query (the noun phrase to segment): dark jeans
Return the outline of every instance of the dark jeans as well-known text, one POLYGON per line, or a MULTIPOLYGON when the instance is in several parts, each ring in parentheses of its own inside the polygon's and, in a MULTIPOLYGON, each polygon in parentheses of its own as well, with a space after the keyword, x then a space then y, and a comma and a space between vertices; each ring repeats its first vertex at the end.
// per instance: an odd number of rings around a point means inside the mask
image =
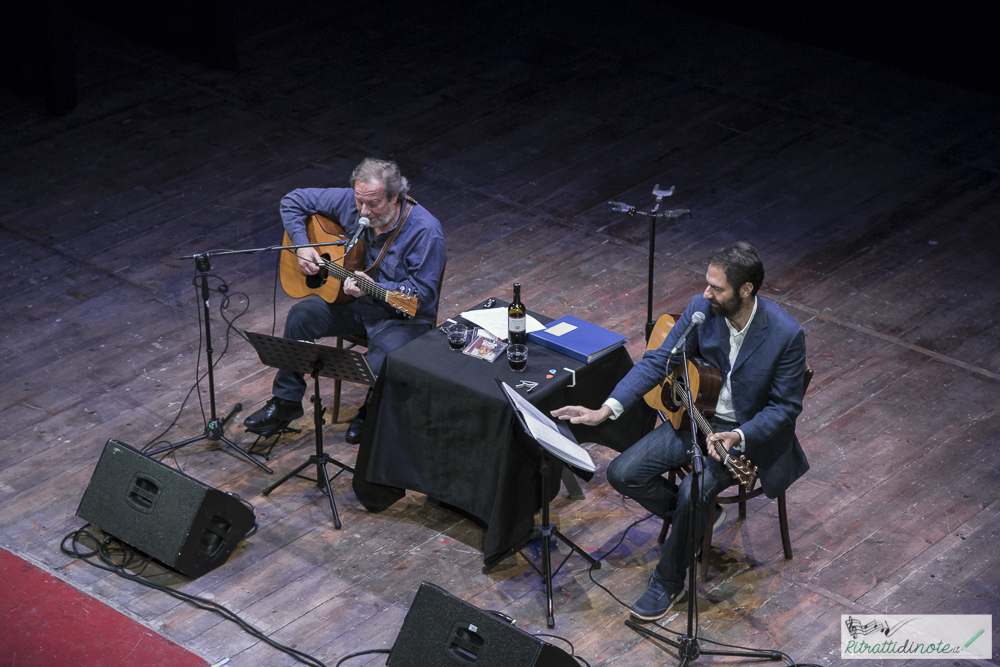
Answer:
MULTIPOLYGON (((291 308, 286 319, 283 337, 287 339, 313 341, 318 338, 337 336, 366 336, 366 330, 360 318, 349 304, 329 304, 317 297, 311 297, 300 301, 291 308)), ((376 375, 380 370, 384 359, 390 352, 427 332, 431 328, 429 324, 401 324, 387 327, 368 339, 367 361, 376 375)), ((306 390, 306 381, 302 374, 279 369, 274 378, 272 392, 274 396, 287 400, 301 402, 306 390)))
MULTIPOLYGON (((670 423, 665 423, 649 433, 611 462, 607 471, 608 481, 617 491, 637 501, 643 508, 673 524, 661 551, 654 576, 677 589, 684 586, 690 549, 696 549, 707 527, 713 498, 726 488, 734 484, 735 480, 724 465, 705 454, 705 474, 699 482, 699 493, 695 503, 694 544, 689 540, 691 487, 692 475, 685 476, 679 488, 662 476, 668 471, 690 463, 691 434, 687 431, 676 432, 670 423)), ((716 431, 728 431, 736 428, 736 423, 716 427, 716 431)))

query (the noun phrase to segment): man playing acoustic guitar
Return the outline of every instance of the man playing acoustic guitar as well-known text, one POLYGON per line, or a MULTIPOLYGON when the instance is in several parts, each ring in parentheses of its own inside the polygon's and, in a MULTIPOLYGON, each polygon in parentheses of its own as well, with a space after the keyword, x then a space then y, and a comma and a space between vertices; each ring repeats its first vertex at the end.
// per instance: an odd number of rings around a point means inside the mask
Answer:
MULTIPOLYGON (((370 226, 362 230, 359 245, 364 244, 364 267, 369 271, 346 272, 339 289, 353 300, 348 303, 329 303, 322 298, 311 297, 297 303, 288 312, 283 336, 288 339, 312 341, 317 338, 342 335, 368 336, 367 361, 375 373, 379 373, 386 354, 428 331, 436 324, 440 282, 447 258, 441 224, 428 211, 407 197, 408 183, 395 162, 366 158, 355 168, 350 179, 351 188, 297 189, 281 199, 280 214, 291 245, 310 244, 307 222, 315 213, 338 223, 348 235, 357 232, 360 220, 369 219, 370 226), (418 302, 411 316, 401 312, 383 297, 388 293, 413 295, 418 302)), ((302 375, 280 369, 274 377, 271 399, 243 422, 249 431, 266 433, 281 423, 302 417, 306 384, 302 375)), ((318 274, 324 263, 316 248, 297 249, 297 266, 306 277, 318 274)), ((364 404, 344 435, 350 444, 359 443, 366 411, 364 404)), ((344 253, 344 246, 333 246, 335 253, 344 253)))
POLYGON ((684 478, 679 490, 662 475, 690 462, 690 432, 677 432, 670 422, 659 426, 613 460, 606 473, 610 484, 623 495, 633 498, 647 510, 673 523, 647 590, 631 608, 632 615, 646 621, 661 619, 682 596, 691 549, 696 549, 706 529, 713 497, 736 481, 723 462, 719 449, 738 459, 743 455, 757 466, 765 495, 775 499, 810 468, 795 434, 795 422, 802 409, 805 350, 804 332, 797 322, 774 302, 755 296, 764 279, 764 268, 755 247, 740 241, 710 254, 704 293, 693 299, 658 349, 648 350, 598 410, 569 405, 552 412, 553 416, 579 424, 596 425, 609 418, 614 419, 665 379, 680 361, 680 350, 672 358, 670 352, 697 312, 706 318, 688 337, 684 344, 688 357, 699 356, 721 371, 723 380, 711 425, 705 467, 694 509, 694 545, 689 540, 690 475, 684 478))

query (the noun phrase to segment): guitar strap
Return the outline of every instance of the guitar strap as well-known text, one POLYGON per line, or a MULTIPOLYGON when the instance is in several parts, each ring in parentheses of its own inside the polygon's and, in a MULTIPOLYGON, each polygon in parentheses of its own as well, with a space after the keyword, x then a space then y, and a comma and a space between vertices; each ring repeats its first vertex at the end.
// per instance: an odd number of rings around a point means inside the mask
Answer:
POLYGON ((387 240, 378 256, 372 265, 364 270, 364 273, 374 278, 373 272, 377 271, 388 250, 401 231, 413 206, 418 203, 409 196, 405 195, 405 203, 400 218, 399 222, 387 240))

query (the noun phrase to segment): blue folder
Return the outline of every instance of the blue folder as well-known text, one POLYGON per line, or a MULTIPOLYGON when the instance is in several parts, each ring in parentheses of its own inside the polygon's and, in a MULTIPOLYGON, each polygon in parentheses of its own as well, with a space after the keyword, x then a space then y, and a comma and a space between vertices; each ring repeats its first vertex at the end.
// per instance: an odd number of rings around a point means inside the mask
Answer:
POLYGON ((564 316, 549 323, 544 330, 528 333, 528 340, 585 363, 589 363, 626 343, 626 337, 573 316, 564 316), (548 332, 560 323, 566 323, 577 327, 559 337, 548 332))

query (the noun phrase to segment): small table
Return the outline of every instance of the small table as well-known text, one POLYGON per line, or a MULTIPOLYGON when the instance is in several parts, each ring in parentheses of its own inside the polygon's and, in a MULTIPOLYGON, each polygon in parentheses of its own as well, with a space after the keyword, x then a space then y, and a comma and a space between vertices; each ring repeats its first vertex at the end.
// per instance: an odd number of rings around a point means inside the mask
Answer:
MULTIPOLYGON (((526 537, 535 525, 534 515, 541 507, 538 448, 520 441, 511 425, 515 416, 494 378, 514 387, 523 379, 539 383, 529 394, 525 388, 516 390, 545 412, 571 403, 597 408, 634 364, 623 346, 587 365, 531 342, 527 369, 521 373, 511 372, 504 356, 491 363, 449 349, 445 333, 437 327, 388 355, 373 392, 355 466, 353 488, 360 502, 371 512, 384 511, 411 489, 470 514, 487 526, 483 560, 489 565, 526 537), (566 368, 577 371, 574 387, 571 374, 566 368), (553 379, 545 378, 551 368, 556 370, 553 379)), ((593 427, 572 425, 571 430, 579 442, 595 442, 623 452, 652 428, 656 414, 641 401, 618 419, 593 427)), ((563 466, 552 466, 549 488, 553 497, 557 494, 563 466)), ((552 319, 532 313, 545 324, 552 319)))

